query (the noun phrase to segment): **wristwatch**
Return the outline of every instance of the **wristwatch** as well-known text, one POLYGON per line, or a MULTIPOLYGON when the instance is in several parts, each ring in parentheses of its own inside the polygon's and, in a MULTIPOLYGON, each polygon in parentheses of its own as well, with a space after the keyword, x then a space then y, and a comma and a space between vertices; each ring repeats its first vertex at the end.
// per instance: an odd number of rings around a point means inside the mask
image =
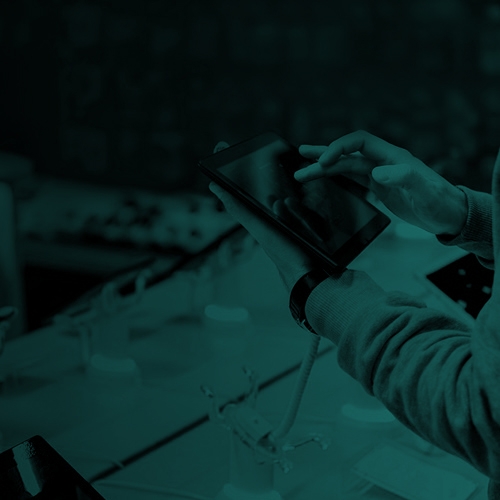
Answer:
POLYGON ((310 271, 300 278, 293 287, 290 296, 289 307, 292 316, 299 326, 308 330, 313 333, 317 334, 307 320, 305 313, 305 307, 308 298, 313 289, 330 276, 327 272, 322 269, 315 269, 310 271))

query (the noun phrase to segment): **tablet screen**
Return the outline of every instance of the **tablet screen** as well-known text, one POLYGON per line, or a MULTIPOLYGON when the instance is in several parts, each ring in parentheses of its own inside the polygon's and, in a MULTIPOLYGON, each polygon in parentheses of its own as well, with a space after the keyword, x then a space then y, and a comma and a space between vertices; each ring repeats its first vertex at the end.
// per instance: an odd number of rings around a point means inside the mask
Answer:
POLYGON ((332 256, 357 233, 379 214, 375 208, 363 199, 345 189, 337 178, 325 178, 311 181, 304 184, 294 180, 293 173, 310 162, 302 157, 295 148, 291 148, 289 144, 278 137, 271 142, 263 145, 256 150, 232 160, 217 168, 227 179, 251 196, 263 207, 304 239, 312 243, 326 254, 332 256))
POLYGON ((477 258, 474 254, 467 254, 467 255, 431 273, 426 275, 427 279, 458 304, 468 313, 474 318, 478 317, 480 311, 491 297, 493 282, 494 271, 481 265, 477 258))
POLYGON ((105 500, 101 495, 40 437, 36 436, 0 454, 0 498, 7 500, 22 500, 30 498, 40 500, 105 500))

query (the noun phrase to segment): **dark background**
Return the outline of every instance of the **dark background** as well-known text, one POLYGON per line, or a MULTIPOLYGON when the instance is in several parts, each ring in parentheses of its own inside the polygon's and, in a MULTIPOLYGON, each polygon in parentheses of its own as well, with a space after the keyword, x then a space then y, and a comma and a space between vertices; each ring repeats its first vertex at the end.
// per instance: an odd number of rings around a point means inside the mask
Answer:
POLYGON ((0 10, 0 150, 22 154, 34 160, 36 171, 118 185, 133 185, 172 191, 184 187, 204 190, 207 181, 196 170, 197 159, 209 154, 217 140, 238 141, 267 129, 275 129, 295 143, 328 143, 343 134, 362 127, 406 148, 453 181, 488 191, 493 157, 500 143, 500 7, 497 2, 470 0, 378 0, 291 2, 273 0, 231 1, 108 0, 104 1, 11 0, 2 2, 0 10))

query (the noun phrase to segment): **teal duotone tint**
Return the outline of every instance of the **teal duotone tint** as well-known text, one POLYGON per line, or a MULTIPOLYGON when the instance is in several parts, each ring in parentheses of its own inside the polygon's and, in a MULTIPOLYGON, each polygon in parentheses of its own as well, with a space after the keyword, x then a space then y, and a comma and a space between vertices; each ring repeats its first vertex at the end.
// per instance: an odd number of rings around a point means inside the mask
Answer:
MULTIPOLYGON (((250 2, 129 0, 117 1, 17 0, 0 6, 0 448, 2 452, 34 435, 43 435, 105 498, 177 497, 223 500, 275 500, 391 498, 464 500, 487 495, 488 476, 497 477, 495 406, 485 404, 497 370, 494 301, 484 309, 482 331, 473 319, 494 293, 491 179, 499 144, 500 116, 500 6, 489 0, 377 0, 295 2, 256 0, 250 2), (371 192, 363 195, 392 218, 391 224, 354 263, 356 270, 321 284, 312 293, 305 312, 324 339, 299 327, 289 311, 290 287, 269 257, 280 244, 263 249, 208 189, 209 181, 197 166, 221 141, 234 144, 271 129, 295 144, 326 145, 352 131, 364 130, 412 153, 453 185, 461 185, 469 209, 464 232, 472 241, 435 236, 392 215, 371 192), (446 297, 425 276, 450 264, 460 285, 474 296, 446 297), (471 356, 470 331, 483 335, 471 356), (471 251, 475 267, 459 260, 471 251)), ((33 489, 42 479, 29 472, 24 487, 33 489)), ((0 458, 0 497, 4 477, 0 458)))

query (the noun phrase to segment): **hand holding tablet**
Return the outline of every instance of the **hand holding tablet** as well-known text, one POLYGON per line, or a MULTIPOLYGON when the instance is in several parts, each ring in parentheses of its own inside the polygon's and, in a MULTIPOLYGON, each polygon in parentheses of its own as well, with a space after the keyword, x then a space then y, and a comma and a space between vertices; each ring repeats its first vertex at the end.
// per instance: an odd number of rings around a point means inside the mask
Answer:
POLYGON ((389 224, 390 219, 366 201, 361 186, 343 176, 319 179, 303 184, 294 178, 294 173, 312 162, 299 154, 297 149, 275 133, 269 132, 218 152, 199 162, 201 169, 255 215, 286 236, 298 246, 314 266, 321 267, 329 272, 340 272, 389 224))

